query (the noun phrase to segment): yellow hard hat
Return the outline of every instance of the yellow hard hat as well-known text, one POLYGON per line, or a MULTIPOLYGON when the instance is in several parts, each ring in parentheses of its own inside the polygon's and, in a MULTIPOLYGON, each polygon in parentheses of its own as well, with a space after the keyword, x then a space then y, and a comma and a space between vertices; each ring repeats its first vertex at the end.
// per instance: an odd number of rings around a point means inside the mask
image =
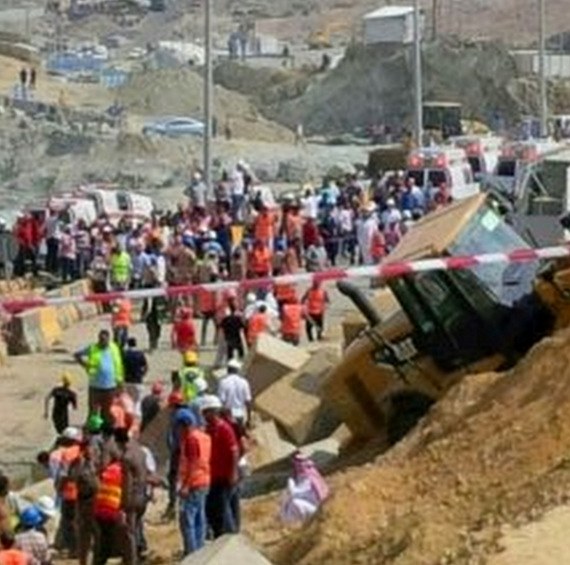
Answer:
POLYGON ((72 378, 70 374, 71 373, 65 372, 60 376, 61 383, 65 386, 70 386, 72 381, 72 378))
POLYGON ((198 362, 198 355, 196 351, 192 350, 187 350, 183 355, 183 360, 185 364, 197 364, 198 362))

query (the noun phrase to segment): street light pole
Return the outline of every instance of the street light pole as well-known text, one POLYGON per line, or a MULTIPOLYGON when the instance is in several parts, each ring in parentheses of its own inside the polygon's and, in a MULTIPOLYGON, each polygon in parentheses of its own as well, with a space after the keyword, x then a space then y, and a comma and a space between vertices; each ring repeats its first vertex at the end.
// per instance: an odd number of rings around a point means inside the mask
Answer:
POLYGON ((540 129, 541 137, 546 137, 548 134, 548 103, 547 94, 546 71, 546 64, 545 13, 545 0, 539 0, 539 71, 540 93, 540 129))
POLYGON ((415 118, 414 136, 417 147, 421 147, 423 140, 423 102, 422 77, 421 42, 420 17, 421 19, 419 0, 414 0, 414 67, 415 99, 415 105, 414 120, 415 118))
POLYGON ((212 161, 211 146, 213 131, 213 78, 212 55, 212 4, 213 0, 205 0, 205 16, 204 20, 205 26, 205 64, 203 100, 205 127, 203 149, 203 158, 204 180, 209 193, 212 189, 211 185, 212 177, 211 165, 212 161))

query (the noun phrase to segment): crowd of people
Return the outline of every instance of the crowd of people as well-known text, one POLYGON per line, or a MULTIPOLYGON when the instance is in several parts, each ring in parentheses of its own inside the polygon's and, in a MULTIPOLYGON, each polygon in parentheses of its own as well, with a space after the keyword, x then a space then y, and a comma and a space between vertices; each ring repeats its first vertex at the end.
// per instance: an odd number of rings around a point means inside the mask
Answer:
POLYGON ((185 193, 189 200, 174 211, 158 212, 148 219, 110 218, 103 214, 90 226, 82 218, 73 223, 63 222, 60 210, 48 210, 45 215, 24 212, 19 216, 13 229, 18 251, 14 260, 14 274, 19 277, 31 269, 36 273, 41 267, 67 281, 91 275, 100 291, 110 287, 135 288, 159 285, 179 285, 225 279, 238 279, 295 273, 301 267, 313 272, 344 262, 370 264, 380 259, 393 249, 410 225, 428 212, 446 204, 450 198, 446 187, 421 187, 416 185, 413 177, 400 172, 365 181, 358 175, 349 175, 339 180, 325 179, 318 188, 304 186, 298 194, 286 193, 276 201, 270 189, 257 184, 247 164, 241 162, 230 172, 224 173, 212 192, 208 191, 200 173, 195 173, 185 193))
MULTIPOLYGON (((416 219, 450 201, 444 187, 423 190, 401 174, 386 175, 366 186, 356 174, 335 182, 326 179, 317 191, 305 186, 301 194, 284 194, 277 204, 270 191, 258 188, 246 164, 240 163, 217 184, 212 198, 198 172, 186 192, 189 201, 172 212, 161 213, 139 223, 124 218, 116 223, 103 215, 92 225, 63 223, 57 210, 49 211, 44 219, 23 213, 13 229, 18 246, 13 273, 18 274, 45 269, 65 282, 88 275, 94 292, 177 287, 228 280, 261 279, 254 292, 203 290, 192 296, 180 293, 174 300, 160 295, 147 298, 139 305, 124 297, 104 304, 111 320, 110 328, 101 330, 96 341, 75 352, 74 359, 85 371, 88 381, 88 418, 83 427, 70 426, 69 412, 81 403, 68 373, 45 399, 45 418, 51 417, 57 436, 55 444, 37 457, 54 484, 54 498, 23 507, 8 504, 8 486, 0 483, 0 565, 5 551, 20 556, 9 563, 50 563, 47 523, 59 507, 59 525, 52 547, 83 564, 103 565, 111 556, 120 556, 125 564, 140 563, 147 551, 143 515, 157 488, 164 487, 169 495, 163 518, 178 520, 184 556, 203 547, 207 539, 241 531, 240 496, 242 483, 248 472, 247 454, 251 446, 252 394, 240 361, 266 332, 294 345, 324 338, 329 295, 317 280, 302 293, 295 284, 273 283, 272 277, 307 271, 318 272, 340 264, 375 264, 391 251, 416 219), (170 382, 155 381, 148 390, 149 359, 130 331, 137 320, 145 323, 149 354, 166 345, 162 339, 163 325, 171 323, 167 346, 180 354, 180 366, 172 371, 170 382), (156 456, 158 446, 140 440, 165 411, 169 415, 163 440, 168 453, 165 477, 156 456), (215 345, 213 368, 224 368, 219 379, 201 361, 205 346, 215 345)), ((312 462, 298 452, 293 459, 294 470, 282 504, 281 515, 283 522, 301 521, 313 514, 328 495, 328 488, 312 462)))
MULTIPOLYGON (((9 503, 7 480, 2 499, 3 482, 0 476, 0 564, 6 551, 18 557, 17 563, 49 564, 54 554, 86 564, 102 565, 113 557, 120 557, 125 564, 141 563, 148 552, 144 518, 149 503, 154 500, 156 488, 166 488, 168 501, 162 518, 178 521, 183 556, 198 551, 210 539, 239 532, 241 528, 240 502, 242 482, 248 474, 247 454, 252 445, 252 396, 249 383, 237 358, 228 360, 225 370, 215 377, 201 363, 197 350, 189 348, 182 352, 180 368, 172 372, 169 384, 155 379, 147 395, 144 379, 148 366, 145 353, 139 350, 132 336, 124 349, 111 339, 111 331, 100 330, 97 341, 75 352, 75 360, 85 368, 89 384, 88 393, 89 416, 82 427, 70 426, 70 409, 77 409, 78 399, 69 373, 62 374, 61 383, 46 396, 46 417, 51 402, 51 419, 58 437, 51 448, 38 454, 38 462, 53 481, 54 495, 23 506, 9 503), (46 524, 57 513, 60 519, 54 539, 50 541, 46 524), (164 478, 155 455, 166 445, 167 457, 164 478), (152 436, 155 443, 144 441, 146 431, 154 426, 165 433, 152 436), (160 423, 163 412, 167 417, 165 425, 160 423)), ((305 520, 315 512, 328 495, 326 484, 310 460, 297 452, 293 459, 294 471, 282 504, 281 515, 285 523, 305 520)))

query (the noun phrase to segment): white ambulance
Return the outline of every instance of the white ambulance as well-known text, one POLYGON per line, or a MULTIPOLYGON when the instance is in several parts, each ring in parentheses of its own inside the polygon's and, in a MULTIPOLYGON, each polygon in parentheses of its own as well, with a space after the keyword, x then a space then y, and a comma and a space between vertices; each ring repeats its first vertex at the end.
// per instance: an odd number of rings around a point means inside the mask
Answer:
POLYGON ((114 185, 94 184, 80 186, 75 193, 75 194, 93 202, 99 216, 103 214, 107 216, 112 223, 116 224, 122 219, 127 219, 139 222, 144 222, 151 218, 155 208, 152 198, 132 192, 118 189, 114 185))
POLYGON ((446 186, 451 197, 455 200, 466 198, 479 192, 479 186, 474 180, 473 172, 469 164, 465 150, 453 147, 443 146, 435 146, 416 149, 411 152, 408 158, 408 167, 406 173, 406 178, 413 178, 417 186, 425 189, 446 186))
POLYGON ((504 141, 501 137, 489 135, 463 135, 449 138, 449 142, 452 146, 462 149, 466 152, 467 158, 473 172, 474 178, 478 180, 481 177, 494 172, 498 163, 504 141))

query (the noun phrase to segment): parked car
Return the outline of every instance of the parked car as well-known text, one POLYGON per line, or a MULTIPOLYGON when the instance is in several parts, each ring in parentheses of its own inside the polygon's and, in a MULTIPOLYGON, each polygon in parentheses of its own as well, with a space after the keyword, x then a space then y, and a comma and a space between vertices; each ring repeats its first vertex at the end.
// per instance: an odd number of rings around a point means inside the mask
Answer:
POLYGON ((205 127, 204 123, 192 118, 187 118, 181 117, 179 118, 168 118, 156 120, 145 124, 141 132, 145 135, 161 135, 170 137, 191 136, 203 136, 205 131, 205 127))

